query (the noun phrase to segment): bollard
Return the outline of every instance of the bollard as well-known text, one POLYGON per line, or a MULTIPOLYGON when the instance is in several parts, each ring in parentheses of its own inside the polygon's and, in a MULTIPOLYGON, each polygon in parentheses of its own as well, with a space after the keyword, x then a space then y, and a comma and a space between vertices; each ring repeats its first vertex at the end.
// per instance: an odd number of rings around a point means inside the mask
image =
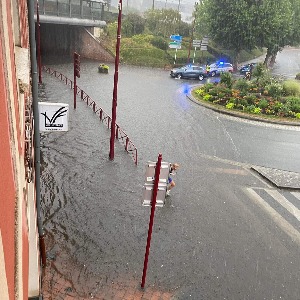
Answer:
POLYGON ((116 129, 115 138, 118 139, 118 131, 119 127, 116 123, 116 129))
POLYGON ((138 162, 138 159, 137 148, 135 148, 136 156, 135 163, 137 166, 138 162))
POLYGON ((127 135, 126 140, 125 150, 128 152, 128 147, 129 139, 127 135))

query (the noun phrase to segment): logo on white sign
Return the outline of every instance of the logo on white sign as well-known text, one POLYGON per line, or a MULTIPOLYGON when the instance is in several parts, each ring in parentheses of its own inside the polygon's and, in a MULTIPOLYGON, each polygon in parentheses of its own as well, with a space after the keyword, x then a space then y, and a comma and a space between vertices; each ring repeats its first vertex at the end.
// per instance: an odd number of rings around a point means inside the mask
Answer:
POLYGON ((42 131, 68 131, 68 114, 69 106, 68 104, 56 103, 51 103, 39 102, 40 121, 39 123, 41 132, 42 131))

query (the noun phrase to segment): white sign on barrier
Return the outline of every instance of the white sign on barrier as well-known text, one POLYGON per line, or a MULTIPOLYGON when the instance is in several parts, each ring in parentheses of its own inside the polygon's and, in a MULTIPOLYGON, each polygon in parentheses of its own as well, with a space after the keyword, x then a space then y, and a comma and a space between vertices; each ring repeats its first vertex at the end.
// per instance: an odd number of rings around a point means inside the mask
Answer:
POLYGON ((39 112, 39 124, 40 130, 41 132, 56 131, 68 131, 69 106, 68 104, 60 103, 39 102, 38 104, 39 112))
MULTIPOLYGON (((151 206, 155 175, 156 162, 148 162, 146 169, 145 179, 145 183, 143 189, 143 206, 151 206)), ((165 201, 166 193, 168 182, 170 163, 166 162, 161 162, 160 174, 159 179, 157 194, 156 201, 156 207, 163 207, 165 201)))

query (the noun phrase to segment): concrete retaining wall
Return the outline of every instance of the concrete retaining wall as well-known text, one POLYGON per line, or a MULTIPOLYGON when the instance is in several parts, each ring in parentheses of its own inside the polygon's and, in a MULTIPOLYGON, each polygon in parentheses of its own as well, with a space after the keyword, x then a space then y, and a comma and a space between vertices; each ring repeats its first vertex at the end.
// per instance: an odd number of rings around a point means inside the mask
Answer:
POLYGON ((83 27, 78 26, 74 26, 53 24, 46 24, 42 23, 41 26, 41 51, 43 56, 72 55, 75 51, 79 53, 82 58, 86 58, 93 59, 97 60, 101 62, 114 62, 114 54, 109 52, 91 32, 93 32, 93 28, 87 29, 83 27))
POLYGON ((85 28, 81 28, 79 33, 80 37, 81 43, 80 42, 79 52, 82 57, 98 60, 102 62, 114 62, 115 59, 113 54, 111 53, 102 46, 100 41, 86 29, 85 28))

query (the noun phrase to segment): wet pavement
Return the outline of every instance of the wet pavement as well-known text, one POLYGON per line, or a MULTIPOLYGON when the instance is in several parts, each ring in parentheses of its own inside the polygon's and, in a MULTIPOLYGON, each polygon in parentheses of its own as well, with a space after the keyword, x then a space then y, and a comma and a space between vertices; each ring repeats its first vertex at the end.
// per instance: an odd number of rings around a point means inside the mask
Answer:
MULTIPOLYGON (((76 112, 72 109, 70 116, 70 131, 63 133, 46 133, 41 134, 42 160, 42 210, 46 237, 47 261, 43 282, 44 299, 113 299, 181 299, 270 299, 280 295, 287 295, 288 299, 294 299, 299 285, 298 248, 267 220, 261 221, 261 213, 245 196, 242 188, 246 186, 264 188, 268 185, 252 174, 249 163, 234 161, 232 157, 241 158, 239 151, 226 130, 227 124, 214 114, 201 107, 196 107, 185 97, 185 89, 190 90, 190 85, 173 80, 167 86, 163 78, 168 75, 166 71, 147 69, 133 68, 138 75, 148 77, 147 86, 141 86, 134 75, 125 67, 119 71, 132 84, 127 95, 122 91, 123 83, 121 75, 117 120, 138 148, 139 163, 137 167, 122 145, 116 141, 114 161, 108 160, 110 132, 106 127, 84 103, 78 100, 76 112), (176 187, 165 206, 156 211, 145 290, 140 289, 150 210, 142 206, 142 187, 144 183, 145 164, 149 160, 155 161, 161 151, 164 161, 180 161, 181 168, 176 177, 176 187), (165 87, 151 100, 151 91, 164 83, 165 87), (217 137, 224 149, 217 150, 211 138, 217 137), (211 120, 211 127, 204 127, 204 118, 211 120), (216 128, 216 124, 221 124, 221 129, 216 128), (277 270, 284 270, 284 275, 277 270)), ((93 80, 83 79, 89 75, 91 63, 82 65, 83 75, 79 84, 96 102, 110 114, 111 98, 112 87, 111 74, 106 77, 91 73, 93 80), (95 78, 99 79, 99 88, 95 83, 95 78)), ((57 79, 44 74, 44 92, 40 89, 41 101, 72 103, 72 91, 57 79)), ((55 69, 64 71, 72 79, 72 66, 55 65, 55 69)))

